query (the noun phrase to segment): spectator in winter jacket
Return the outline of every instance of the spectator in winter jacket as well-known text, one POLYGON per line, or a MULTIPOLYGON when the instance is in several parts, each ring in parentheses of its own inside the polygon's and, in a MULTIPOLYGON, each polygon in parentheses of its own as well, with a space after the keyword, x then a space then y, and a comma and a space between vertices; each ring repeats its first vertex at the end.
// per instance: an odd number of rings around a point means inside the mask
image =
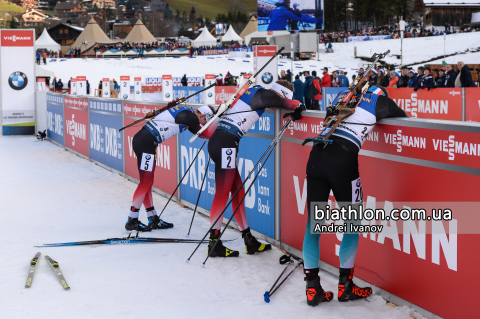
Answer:
POLYGON ((305 80, 304 93, 303 95, 305 100, 305 105, 307 109, 311 109, 311 100, 309 92, 310 88, 310 84, 312 83, 313 79, 312 75, 311 77, 309 71, 305 71, 304 76, 305 76, 305 80))
POLYGON ((290 69, 288 69, 286 73, 287 81, 292 82, 292 75, 290 69))
POLYGON ((408 81, 408 87, 411 88, 415 88, 417 84, 417 77, 415 71, 412 69, 408 71, 409 80, 408 81))
POLYGON ((186 76, 186 75, 185 73, 181 80, 182 87, 183 86, 188 86, 188 82, 186 76))
POLYGON ((42 52, 43 64, 46 65, 47 64, 46 61, 47 55, 46 51, 44 51, 42 52))
POLYGON ((364 72, 364 69, 362 68, 360 68, 358 73, 357 77, 359 77, 363 76, 364 72))
POLYGON ((313 78, 310 90, 310 95, 312 103, 311 109, 320 111, 319 101, 322 100, 321 85, 321 80, 317 75, 316 71, 312 71, 313 78))
POLYGON ((408 76, 408 69, 405 67, 401 69, 401 75, 397 83, 397 87, 400 88, 404 88, 408 86, 409 77, 408 76))
POLYGON ((339 87, 340 85, 340 81, 338 77, 337 76, 337 71, 333 71, 331 78, 331 87, 339 87))
POLYGON ((446 64, 448 65, 445 65, 446 74, 445 75, 445 87, 455 87, 455 81, 457 74, 450 64, 446 64))
MULTIPOLYGON (((460 80, 461 87, 475 87, 468 65, 466 65, 461 61, 457 63, 457 64, 459 71, 460 71, 458 76, 460 80)), ((457 87, 457 80, 455 83, 455 87, 457 87)))
POLYGON ((60 78, 56 83, 55 88, 55 92, 63 93, 63 84, 60 78))
POLYGON ((279 80, 287 80, 287 78, 286 74, 284 70, 281 70, 281 73, 279 77, 279 80))
POLYGON ((67 85, 68 89, 68 94, 71 94, 71 82, 72 78, 70 78, 67 85))
POLYGON ((433 79, 433 77, 430 73, 430 67, 429 69, 428 67, 424 69, 424 74, 421 76, 419 84, 417 87, 415 87, 414 91, 417 91, 419 89, 423 89, 427 88, 429 90, 433 88, 434 88, 435 83, 433 79))
POLYGON ((416 87, 419 87, 420 81, 422 78, 424 74, 424 69, 426 68, 422 67, 419 67, 418 70, 417 82, 416 87))
POLYGON ((438 70, 438 75, 435 80, 436 86, 437 88, 441 88, 445 87, 446 82, 445 69, 442 68, 438 70))
POLYGON ((388 72, 389 71, 384 71, 385 73, 381 83, 381 86, 386 87, 388 87, 390 82, 390 76, 388 72))
POLYGON ((37 51, 36 56, 36 62, 39 66, 41 64, 40 59, 41 59, 41 55, 39 51, 37 51))
POLYGON ((88 80, 87 79, 86 84, 87 88, 86 86, 87 94, 88 95, 90 95, 90 84, 88 80))
POLYGON ((377 85, 378 81, 378 72, 374 69, 373 69, 369 72, 368 81, 371 87, 372 86, 377 85))
POLYGON ((223 75, 220 73, 216 78, 217 86, 221 86, 225 85, 223 83, 223 75))
POLYGON ((303 95, 304 89, 304 84, 300 79, 299 75, 297 75, 295 76, 295 80, 293 83, 294 85, 293 100, 297 100, 303 103, 304 103, 304 99, 303 95))
POLYGON ((396 85, 399 79, 397 76, 397 75, 393 69, 390 73, 390 78, 388 87, 397 87, 397 85, 396 85))
POLYGON ((325 67, 323 70, 323 76, 321 82, 321 86, 324 87, 331 87, 331 77, 328 73, 328 68, 325 67))
POLYGON ((350 84, 349 81, 348 77, 346 76, 344 71, 340 71, 339 79, 340 81, 340 87, 349 87, 350 84))

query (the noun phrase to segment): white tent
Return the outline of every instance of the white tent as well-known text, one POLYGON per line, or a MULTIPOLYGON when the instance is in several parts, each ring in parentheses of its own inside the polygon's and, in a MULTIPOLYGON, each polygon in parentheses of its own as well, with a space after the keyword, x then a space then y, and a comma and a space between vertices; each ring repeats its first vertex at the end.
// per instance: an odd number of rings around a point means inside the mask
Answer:
POLYGON ((207 46, 216 45, 217 41, 216 42, 216 38, 211 35, 206 27, 204 27, 201 34, 193 41, 192 42, 193 46, 197 47, 206 45, 207 46))
POLYGON ((231 24, 228 30, 224 36, 222 38, 222 42, 228 42, 235 41, 241 43, 243 43, 243 39, 236 33, 231 24))
POLYGON ((36 50, 37 49, 43 49, 52 50, 56 52, 58 52, 61 50, 61 46, 52 39, 51 37, 48 33, 46 28, 44 28, 44 30, 41 35, 35 43, 36 50))

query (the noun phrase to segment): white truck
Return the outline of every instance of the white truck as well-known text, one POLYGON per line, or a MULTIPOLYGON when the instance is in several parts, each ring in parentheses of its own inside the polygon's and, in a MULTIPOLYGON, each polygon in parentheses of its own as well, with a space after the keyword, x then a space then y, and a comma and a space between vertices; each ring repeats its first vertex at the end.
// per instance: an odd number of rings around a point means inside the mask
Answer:
POLYGON ((306 60, 310 59, 315 58, 318 53, 319 42, 319 38, 317 33, 313 32, 302 32, 300 33, 295 33, 286 35, 274 36, 270 38, 270 44, 279 47, 285 46, 285 48, 282 52, 282 56, 289 57, 291 56, 292 49, 291 48, 293 43, 294 60, 306 60))

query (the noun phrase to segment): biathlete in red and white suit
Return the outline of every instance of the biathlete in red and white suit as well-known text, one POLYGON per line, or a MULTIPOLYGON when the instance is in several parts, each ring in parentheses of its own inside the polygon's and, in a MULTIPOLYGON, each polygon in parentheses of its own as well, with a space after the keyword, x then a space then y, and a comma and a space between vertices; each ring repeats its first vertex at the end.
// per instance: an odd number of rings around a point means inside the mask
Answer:
MULTIPOLYGON (((153 204, 152 193, 152 188, 154 180, 155 162, 157 145, 176 135, 188 129, 191 133, 196 134, 200 129, 213 115, 213 110, 207 106, 203 106, 196 110, 182 106, 177 106, 161 113, 156 116, 151 120, 133 137, 132 144, 133 149, 137 158, 137 166, 139 171, 140 181, 134 194, 131 208, 129 214, 128 220, 125 226, 125 230, 148 231, 155 229, 173 228, 173 224, 165 222, 158 217, 153 204), (140 207, 143 204, 146 210, 149 222, 148 226, 142 223, 138 220, 140 207)), ((215 131, 215 126, 211 126, 200 135, 201 138, 208 138, 215 131)))

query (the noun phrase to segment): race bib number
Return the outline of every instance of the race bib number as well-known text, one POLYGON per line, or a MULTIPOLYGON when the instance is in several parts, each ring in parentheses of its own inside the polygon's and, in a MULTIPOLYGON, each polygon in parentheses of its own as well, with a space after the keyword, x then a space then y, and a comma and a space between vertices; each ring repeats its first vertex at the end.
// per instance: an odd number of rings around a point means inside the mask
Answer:
POLYGON ((151 172, 155 163, 155 155, 153 154, 143 153, 142 157, 142 161, 140 166, 140 170, 147 171, 151 172))
POLYGON ((351 182, 352 188, 352 203, 358 203, 363 202, 363 190, 361 182, 360 177, 358 179, 354 180, 351 182))
POLYGON ((222 159, 221 168, 224 169, 235 169, 236 167, 236 149, 234 148, 222 148, 222 159))

